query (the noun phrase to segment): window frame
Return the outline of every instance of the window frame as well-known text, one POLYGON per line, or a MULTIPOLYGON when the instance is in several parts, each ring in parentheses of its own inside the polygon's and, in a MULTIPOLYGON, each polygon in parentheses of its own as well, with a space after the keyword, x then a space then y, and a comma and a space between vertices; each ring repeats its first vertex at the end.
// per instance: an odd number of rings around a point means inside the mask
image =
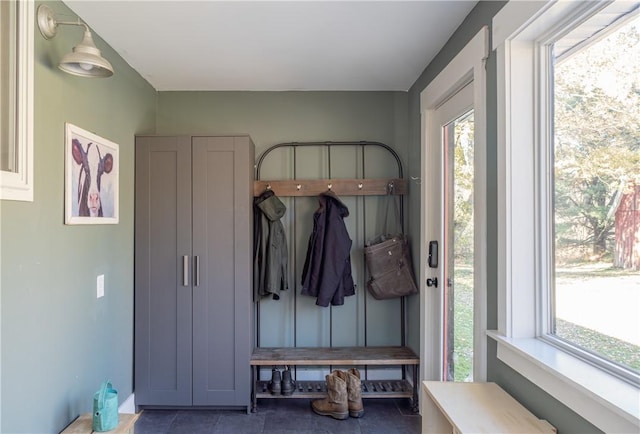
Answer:
POLYGON ((33 201, 34 193, 34 151, 33 124, 34 86, 34 14, 35 4, 34 0, 16 0, 16 13, 17 21, 14 28, 10 30, 16 34, 16 47, 17 58, 14 65, 10 65, 16 69, 16 93, 15 100, 7 101, 3 99, 1 103, 10 110, 15 110, 15 128, 17 164, 15 172, 5 171, 0 171, 0 200, 33 201))
POLYGON ((636 431, 640 425, 640 388, 556 345, 558 339, 545 336, 550 329, 552 251, 551 225, 553 208, 549 195, 552 179, 546 175, 550 170, 552 146, 551 111, 549 54, 551 37, 576 26, 587 18, 607 6, 611 2, 523 2, 511 1, 493 18, 493 47, 497 54, 498 184, 498 328, 487 334, 497 342, 497 358, 605 432, 623 432, 636 431))

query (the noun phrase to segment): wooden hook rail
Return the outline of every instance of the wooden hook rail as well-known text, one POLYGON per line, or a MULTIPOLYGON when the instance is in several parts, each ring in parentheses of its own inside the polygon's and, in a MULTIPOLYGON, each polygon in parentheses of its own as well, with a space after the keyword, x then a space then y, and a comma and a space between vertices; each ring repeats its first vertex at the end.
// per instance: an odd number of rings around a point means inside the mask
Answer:
POLYGON ((368 179, 323 179, 303 180, 299 179, 293 180, 264 180, 254 181, 254 196, 258 196, 267 190, 272 190, 276 195, 281 197, 294 196, 316 196, 329 190, 340 196, 388 195, 387 194, 403 195, 407 194, 406 180, 399 178, 370 178, 368 179))

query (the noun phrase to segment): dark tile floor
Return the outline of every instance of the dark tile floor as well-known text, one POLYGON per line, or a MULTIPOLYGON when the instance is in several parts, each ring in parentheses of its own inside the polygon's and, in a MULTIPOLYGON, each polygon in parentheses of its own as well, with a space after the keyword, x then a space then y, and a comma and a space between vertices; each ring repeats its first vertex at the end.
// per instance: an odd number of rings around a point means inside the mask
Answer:
POLYGON ((420 416, 411 412, 409 401, 405 399, 364 399, 365 416, 357 419, 336 420, 330 417, 317 415, 310 409, 310 399, 260 399, 258 403, 257 413, 247 414, 243 411, 219 410, 145 410, 135 424, 135 434, 172 434, 176 433, 195 434, 213 433, 234 434, 263 434, 296 433, 301 434, 340 433, 359 434, 420 433, 421 427, 420 416))

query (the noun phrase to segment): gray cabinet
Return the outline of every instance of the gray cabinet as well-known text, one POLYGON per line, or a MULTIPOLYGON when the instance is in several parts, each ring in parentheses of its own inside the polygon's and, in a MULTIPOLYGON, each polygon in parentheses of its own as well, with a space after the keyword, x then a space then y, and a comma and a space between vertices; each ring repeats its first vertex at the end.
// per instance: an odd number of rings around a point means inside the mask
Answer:
POLYGON ((140 136, 136 138, 135 227, 135 397, 137 406, 249 406, 251 389, 250 357, 253 346, 251 298, 252 202, 254 147, 249 136, 186 136, 176 137, 140 136))

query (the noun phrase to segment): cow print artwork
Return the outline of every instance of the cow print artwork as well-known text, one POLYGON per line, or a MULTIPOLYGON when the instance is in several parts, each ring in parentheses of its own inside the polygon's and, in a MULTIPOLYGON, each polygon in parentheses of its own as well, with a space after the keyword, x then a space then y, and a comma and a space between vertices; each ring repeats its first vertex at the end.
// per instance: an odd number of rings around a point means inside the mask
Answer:
MULTIPOLYGON (((105 217, 102 199, 102 190, 103 180, 108 179, 113 169, 114 161, 112 153, 101 151, 101 145, 90 142, 84 147, 78 138, 73 138, 71 144, 71 154, 76 165, 78 188, 77 189, 76 202, 73 208, 78 210, 76 216, 83 217, 105 217)), ((111 210, 109 214, 114 214, 111 210)), ((112 210, 113 206, 108 209, 112 210)))
POLYGON ((109 176, 113 170, 114 162, 113 154, 101 151, 100 145, 90 142, 84 147, 78 138, 72 138, 72 154, 73 160, 79 167, 77 182, 77 216, 84 217, 104 217, 103 205, 101 196, 102 192, 103 179, 109 176))
POLYGON ((65 126, 65 149, 64 153, 65 167, 65 210, 64 214, 65 224, 74 225, 119 224, 119 174, 120 170, 119 145, 82 128, 67 122, 65 126))

